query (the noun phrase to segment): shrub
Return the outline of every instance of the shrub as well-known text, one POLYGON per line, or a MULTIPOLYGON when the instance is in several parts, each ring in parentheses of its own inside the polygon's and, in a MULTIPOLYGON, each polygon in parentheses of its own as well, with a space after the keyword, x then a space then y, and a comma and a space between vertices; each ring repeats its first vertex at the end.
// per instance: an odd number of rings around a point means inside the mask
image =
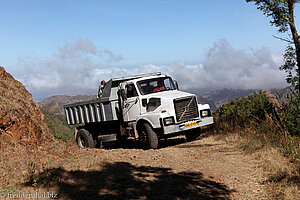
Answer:
POLYGON ((293 157, 294 158, 299 158, 299 115, 299 96, 294 96, 285 103, 280 103, 274 96, 267 92, 260 91, 259 94, 255 93, 246 97, 237 98, 229 103, 223 105, 214 113, 216 121, 216 132, 221 133, 234 131, 239 131, 244 134, 245 133, 255 138, 260 140, 264 143, 268 143, 279 148, 284 155, 293 157), (246 129, 251 131, 245 131, 246 129))

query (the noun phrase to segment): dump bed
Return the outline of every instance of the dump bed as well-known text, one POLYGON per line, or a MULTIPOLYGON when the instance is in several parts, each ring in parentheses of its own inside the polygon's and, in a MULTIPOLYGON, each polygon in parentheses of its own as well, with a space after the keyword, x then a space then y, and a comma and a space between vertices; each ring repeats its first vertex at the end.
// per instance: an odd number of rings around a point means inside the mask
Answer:
POLYGON ((119 103, 118 98, 118 87, 121 82, 148 76, 157 76, 162 73, 153 73, 151 74, 145 74, 133 76, 124 77, 116 78, 109 80, 105 86, 102 98, 88 101, 75 103, 66 105, 64 105, 66 120, 69 125, 74 124, 84 124, 88 123, 101 122, 118 120, 120 115, 119 103))
POLYGON ((116 99, 112 100, 108 98, 102 98, 104 99, 89 100, 91 101, 82 102, 71 104, 65 105, 64 107, 66 118, 66 120, 69 125, 72 124, 83 124, 97 122, 109 121, 118 120, 117 114, 118 108, 118 100, 116 99))

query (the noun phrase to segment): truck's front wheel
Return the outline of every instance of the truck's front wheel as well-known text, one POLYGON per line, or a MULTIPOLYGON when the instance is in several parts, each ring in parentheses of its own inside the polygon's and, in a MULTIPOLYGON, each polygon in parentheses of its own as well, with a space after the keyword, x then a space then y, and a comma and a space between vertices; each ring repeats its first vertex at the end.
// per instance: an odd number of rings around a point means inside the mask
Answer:
POLYGON ((147 149, 154 149, 158 148, 158 139, 157 135, 152 128, 148 123, 145 123, 141 126, 140 131, 140 137, 144 144, 147 149))
POLYGON ((76 141, 79 146, 79 147, 84 148, 93 148, 95 147, 95 143, 92 136, 89 132, 90 131, 88 131, 84 129, 80 129, 77 134, 76 141))

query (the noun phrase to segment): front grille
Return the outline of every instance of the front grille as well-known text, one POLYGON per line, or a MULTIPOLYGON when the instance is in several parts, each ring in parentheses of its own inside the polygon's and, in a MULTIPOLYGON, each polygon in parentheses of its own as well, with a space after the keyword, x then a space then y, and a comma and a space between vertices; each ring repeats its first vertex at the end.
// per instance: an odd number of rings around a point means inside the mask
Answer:
POLYGON ((188 97, 190 98, 180 99, 175 99, 174 101, 176 116, 177 122, 184 122, 189 120, 193 118, 199 117, 198 107, 196 99, 196 97, 188 97))

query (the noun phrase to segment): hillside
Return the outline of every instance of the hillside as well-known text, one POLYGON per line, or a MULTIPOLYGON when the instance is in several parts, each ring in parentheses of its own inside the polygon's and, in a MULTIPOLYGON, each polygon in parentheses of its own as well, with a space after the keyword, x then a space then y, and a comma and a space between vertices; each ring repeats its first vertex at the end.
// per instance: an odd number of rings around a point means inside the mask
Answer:
MULTIPOLYGON (((209 102, 213 102, 213 106, 214 104, 216 107, 216 108, 224 104, 229 102, 231 100, 239 97, 246 96, 253 93, 257 91, 257 90, 252 89, 250 90, 234 89, 230 89, 224 88, 225 89, 210 91, 202 93, 201 93, 198 95, 209 102)), ((217 110, 213 107, 212 105, 212 110, 217 110)))
MULTIPOLYGON (((186 91, 193 93, 197 95, 199 103, 205 102, 210 104, 211 108, 213 111, 217 109, 221 104, 227 103, 231 100, 239 97, 246 96, 253 93, 257 91, 258 90, 252 90, 232 89, 227 89, 225 88, 221 90, 216 90, 207 92, 203 92, 199 90, 194 89, 186 91)), ((40 102, 38 102, 38 104, 42 111, 46 111, 51 113, 55 113, 59 114, 64 115, 63 106, 65 104, 72 103, 80 101, 85 101, 93 99, 97 98, 96 97, 96 95, 78 95, 74 96, 60 95, 56 95, 47 98, 40 102)))
POLYGON ((21 83, 13 78, 13 76, 6 72, 4 68, 0 66, 0 142, 9 141, 14 143, 29 144, 38 144, 44 141, 53 139, 47 126, 45 122, 44 116, 33 99, 31 95, 21 83))
POLYGON ((74 96, 60 95, 55 95, 57 96, 52 96, 43 100, 44 101, 38 102, 38 104, 45 117, 46 122, 52 134, 56 139, 60 139, 64 141, 68 141, 69 140, 74 141, 73 135, 75 126, 71 126, 67 125, 65 118, 65 116, 63 106, 65 104, 77 102, 82 101, 86 101, 91 100, 96 98, 97 97, 93 95, 87 96, 89 95, 78 95, 74 96))
POLYGON ((94 99, 96 99, 96 95, 78 95, 74 96, 60 95, 56 95, 47 98, 40 102, 38 102, 38 104, 41 109, 51 113, 54 113, 64 115, 63 105, 66 104, 82 101, 86 101, 94 99))

